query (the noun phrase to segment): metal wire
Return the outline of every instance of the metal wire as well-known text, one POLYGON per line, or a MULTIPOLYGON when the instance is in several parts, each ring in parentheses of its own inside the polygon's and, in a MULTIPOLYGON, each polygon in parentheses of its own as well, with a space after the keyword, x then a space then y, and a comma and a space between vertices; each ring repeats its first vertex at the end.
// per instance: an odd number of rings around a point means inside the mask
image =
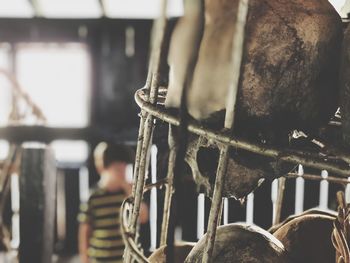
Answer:
POLYGON ((168 167, 167 176, 168 184, 166 185, 166 189, 164 201, 163 217, 162 224, 160 242, 160 246, 162 246, 166 245, 167 241, 169 222, 170 212, 172 200, 173 193, 174 189, 173 184, 174 170, 176 154, 177 150, 176 143, 173 133, 173 129, 170 124, 169 126, 169 130, 168 141, 170 153, 169 154, 168 167))
MULTIPOLYGON (((130 206, 134 204, 133 196, 130 196, 122 202, 120 217, 121 232, 125 245, 126 248, 128 252, 129 260, 133 260, 130 258, 132 258, 138 261, 136 262, 145 263, 149 263, 148 259, 144 256, 142 252, 138 247, 135 241, 135 234, 128 226, 128 222, 127 218, 128 218, 127 212, 131 210, 126 206, 130 206)), ((154 187, 158 188, 162 188, 168 184, 168 180, 167 179, 163 179, 153 184, 146 185, 143 190, 143 193, 150 191, 154 187)))

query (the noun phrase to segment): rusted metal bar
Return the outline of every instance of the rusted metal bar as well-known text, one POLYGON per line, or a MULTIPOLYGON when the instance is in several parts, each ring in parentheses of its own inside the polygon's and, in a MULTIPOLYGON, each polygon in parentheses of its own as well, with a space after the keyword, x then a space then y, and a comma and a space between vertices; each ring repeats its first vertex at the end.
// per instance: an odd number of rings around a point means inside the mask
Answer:
MULTIPOLYGON (((133 177, 132 196, 136 195, 135 194, 136 187, 138 175, 140 159, 144 133, 144 129, 145 117, 149 114, 143 109, 141 109, 140 118, 140 122, 138 134, 137 145, 135 159, 135 163, 133 177)), ((150 90, 151 86, 152 77, 151 70, 149 70, 148 73, 145 87, 143 88, 146 90, 150 90)), ((149 101, 149 97, 147 93, 146 97, 146 101, 149 101)), ((132 210, 132 205, 131 208, 132 210)))
POLYGON ((174 187, 173 189, 174 168, 177 150, 176 143, 173 132, 173 128, 169 124, 169 132, 168 137, 169 151, 170 149, 168 164, 167 179, 168 183, 166 186, 165 196, 164 203, 163 216, 160 241, 160 246, 166 245, 167 241, 169 222, 170 212, 174 187))
POLYGON ((127 217, 126 212, 126 211, 131 209, 126 209, 128 203, 130 207, 131 203, 132 205, 132 197, 130 197, 124 201, 121 207, 120 219, 121 233, 127 250, 128 256, 128 260, 131 260, 131 257, 137 260, 137 262, 143 263, 147 263, 149 262, 147 259, 140 250, 139 250, 137 245, 134 240, 134 236, 132 232, 128 229, 126 217, 127 217))
MULTIPOLYGON (((227 95, 228 99, 226 105, 225 128, 232 132, 234 124, 235 110, 236 100, 239 82, 241 64, 242 60, 243 48, 245 32, 245 28, 248 11, 248 0, 240 0, 238 3, 236 28, 233 37, 233 47, 232 51, 233 75, 232 83, 228 90, 227 95)), ((212 262, 212 257, 215 241, 219 215, 221 211, 222 195, 223 187, 227 170, 227 166, 229 154, 229 145, 225 144, 221 149, 213 195, 209 218, 207 234, 206 245, 203 256, 202 262, 207 263, 212 262)))
MULTIPOLYGON (((136 232, 137 218, 138 220, 143 194, 143 190, 145 186, 145 181, 147 165, 147 156, 152 135, 154 123, 153 122, 153 118, 150 114, 146 117, 144 129, 143 140, 141 150, 139 165, 139 172, 137 178, 137 182, 135 182, 136 186, 135 190, 134 197, 133 207, 129 223, 129 229, 131 234, 135 239, 136 232)), ((128 256, 128 251, 126 251, 125 260, 127 263, 131 260, 129 254, 128 256)))
MULTIPOLYGON (((142 110, 141 114, 145 119, 144 123, 141 122, 139 135, 140 135, 138 143, 143 146, 138 146, 139 153, 137 157, 138 161, 135 166, 137 173, 135 171, 134 182, 135 186, 133 189, 134 195, 134 202, 131 208, 131 214, 129 222, 129 228, 134 239, 136 236, 136 227, 143 195, 143 190, 145 186, 145 180, 146 172, 148 167, 147 162, 147 156, 152 139, 152 137, 154 126, 154 117, 143 110, 142 110)), ((164 53, 165 32, 167 24, 166 10, 167 6, 167 0, 162 0, 161 5, 161 14, 155 25, 155 39, 153 48, 151 54, 149 74, 147 83, 150 85, 148 101, 151 105, 155 105, 157 101, 160 78, 160 69, 162 60, 165 52, 164 53)), ((128 248, 126 248, 124 259, 127 263, 132 261, 128 248)))
MULTIPOLYGON (((128 227, 127 212, 128 211, 130 210, 129 205, 130 207, 133 203, 133 196, 129 196, 123 203, 121 207, 120 217, 121 229, 121 233, 130 258, 129 257, 129 261, 131 257, 135 259, 139 262, 141 262, 145 263, 149 262, 147 259, 140 250, 137 245, 133 237, 134 236, 133 234, 128 227)), ((143 192, 144 193, 150 190, 155 187, 160 188, 164 187, 167 183, 167 179, 163 179, 156 182, 157 183, 150 184, 145 186, 143 192)))
POLYGON ((219 214, 221 210, 222 193, 227 166, 229 146, 224 146, 220 153, 219 163, 215 183, 211 207, 209 217, 207 232, 206 248, 201 262, 211 262, 211 258, 214 246, 216 235, 216 230, 218 223, 219 214))

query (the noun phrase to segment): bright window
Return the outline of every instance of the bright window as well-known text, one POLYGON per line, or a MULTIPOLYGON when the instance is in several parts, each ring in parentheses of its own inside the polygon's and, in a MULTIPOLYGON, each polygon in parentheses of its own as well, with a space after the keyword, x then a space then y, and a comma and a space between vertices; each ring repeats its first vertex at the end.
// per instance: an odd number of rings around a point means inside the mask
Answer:
POLYGON ((101 9, 97 0, 43 0, 38 0, 38 4, 43 15, 43 16, 53 18, 99 18, 102 14, 101 9))
POLYGON ((31 6, 30 1, 26 0, 0 0, 0 16, 3 17, 19 17, 28 18, 33 17, 34 13, 34 12, 31 6))
MULTIPOLYGON (((103 0, 104 5, 106 9, 107 16, 113 18, 135 18, 137 19, 142 18, 146 18, 151 19, 159 17, 160 13, 161 0, 127 0, 129 1, 121 0, 103 0)), ((167 14, 169 17, 180 16, 183 14, 183 5, 182 0, 169 0, 168 5, 167 14)))
POLYGON ((90 74, 91 68, 89 54, 85 45, 76 43, 64 44, 49 44, 36 43, 32 44, 19 44, 17 47, 16 71, 19 82, 24 90, 29 94, 32 99, 42 110, 48 121, 48 126, 61 127, 83 127, 88 125, 89 114, 90 74))
POLYGON ((338 12, 338 13, 342 14, 342 9, 346 1, 347 0, 329 0, 329 1, 335 8, 338 12))
MULTIPOLYGON (((10 83, 8 81, 4 76, 5 75, 0 74, 0 126, 6 126, 8 122, 8 117, 11 110, 11 98, 12 100, 10 83)), ((1 44, 0 42, 0 69, 8 72, 10 64, 9 60, 10 54, 10 45, 5 43, 1 44)))
POLYGON ((58 141, 54 141, 51 145, 53 149, 55 156, 56 160, 61 163, 82 163, 86 161, 88 157, 88 151, 89 151, 87 142, 81 141, 74 141, 60 140, 56 140, 58 141))

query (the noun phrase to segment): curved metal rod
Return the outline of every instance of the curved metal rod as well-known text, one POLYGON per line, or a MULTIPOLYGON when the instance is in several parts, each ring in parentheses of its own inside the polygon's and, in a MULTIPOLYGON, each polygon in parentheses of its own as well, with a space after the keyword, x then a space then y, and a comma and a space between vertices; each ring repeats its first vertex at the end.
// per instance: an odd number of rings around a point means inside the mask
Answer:
POLYGON ((139 262, 142 263, 147 263, 149 262, 145 256, 143 255, 142 251, 139 250, 137 245, 134 240, 134 236, 128 228, 129 227, 125 224, 127 220, 124 220, 126 216, 126 204, 132 204, 132 199, 133 198, 129 197, 122 203, 120 216, 121 230, 122 237, 124 241, 126 247, 131 256, 139 262))
MULTIPOLYGON (((133 257, 141 262, 146 263, 150 262, 148 260, 139 249, 133 238, 132 233, 128 229, 126 223, 125 214, 128 210, 126 204, 132 204, 133 200, 132 196, 129 196, 123 203, 121 207, 121 216, 120 220, 121 224, 121 232, 126 246, 129 250, 133 257)), ((340 178, 334 177, 328 177, 325 179, 318 175, 308 174, 299 175, 296 173, 290 173, 285 176, 288 179, 293 179, 301 177, 307 180, 311 180, 318 181, 326 180, 332 183, 336 183, 345 185, 350 183, 347 179, 340 178)), ((144 193, 149 191, 155 187, 160 189, 164 187, 168 182, 168 178, 163 178, 165 179, 160 180, 155 183, 146 185, 144 189, 144 193)))
MULTIPOLYGON (((301 164, 308 167, 323 170, 345 177, 350 177, 350 166, 331 163, 324 160, 314 153, 291 150, 285 151, 272 147, 260 144, 249 142, 245 140, 234 138, 223 132, 215 131, 192 121, 188 126, 188 130, 193 133, 211 140, 254 153, 288 162, 297 164, 301 164)), ((180 122, 178 118, 147 102, 143 98, 144 91, 141 89, 135 93, 135 100, 138 106, 156 118, 178 127, 180 122)), ((346 157, 350 159, 350 155, 346 157)))
MULTIPOLYGON (((129 255, 130 255, 139 262, 144 263, 149 263, 148 259, 143 255, 142 251, 140 251, 136 243, 135 242, 135 237, 134 239, 135 234, 131 231, 127 225, 127 217, 126 213, 127 213, 129 209, 127 209, 127 204, 132 205, 134 200, 133 196, 130 196, 124 200, 121 206, 120 221, 121 228, 121 232, 126 248, 128 251, 129 255)), ((166 178, 155 182, 157 183, 146 185, 143 191, 143 193, 144 193, 150 190, 155 187, 157 188, 161 188, 165 186, 168 182, 167 178, 166 178)))

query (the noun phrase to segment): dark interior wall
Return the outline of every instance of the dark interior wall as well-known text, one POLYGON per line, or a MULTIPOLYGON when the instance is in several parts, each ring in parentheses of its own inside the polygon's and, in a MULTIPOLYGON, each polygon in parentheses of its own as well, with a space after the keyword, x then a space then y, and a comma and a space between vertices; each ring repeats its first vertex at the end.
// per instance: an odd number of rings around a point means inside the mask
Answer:
POLYGON ((139 120, 137 116, 139 109, 134 101, 134 95, 135 91, 144 85, 147 73, 148 58, 151 26, 151 21, 124 21, 112 27, 106 27, 96 33, 95 42, 93 46, 94 58, 96 70, 95 97, 94 122, 103 127, 104 130, 120 131, 134 129, 138 126, 139 120), (135 52, 133 56, 126 55, 126 29, 134 30, 134 46, 135 52))

